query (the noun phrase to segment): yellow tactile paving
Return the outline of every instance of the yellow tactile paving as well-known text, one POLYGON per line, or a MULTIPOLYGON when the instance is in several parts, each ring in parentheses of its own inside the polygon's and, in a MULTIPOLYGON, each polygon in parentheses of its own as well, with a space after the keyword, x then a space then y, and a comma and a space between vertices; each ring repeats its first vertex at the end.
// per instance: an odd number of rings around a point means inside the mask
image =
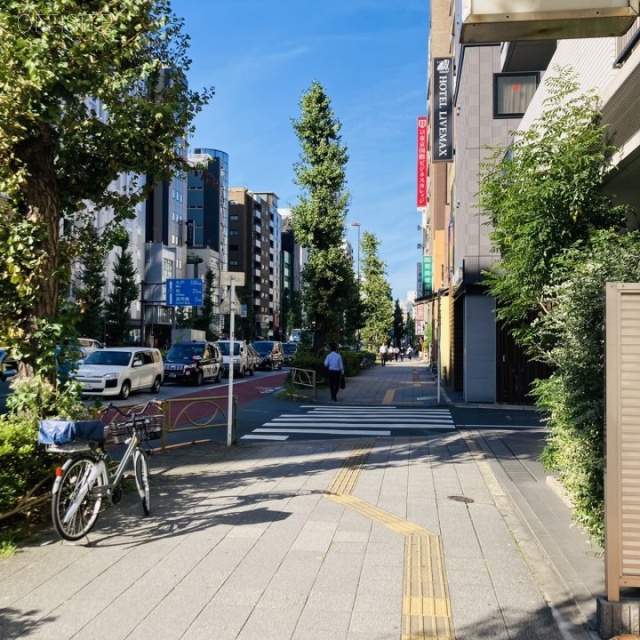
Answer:
POLYGON ((345 506, 405 537, 405 553, 401 640, 455 640, 450 602, 444 564, 444 554, 440 537, 418 525, 351 495, 354 489, 363 466, 373 446, 373 442, 364 442, 347 458, 328 489, 325 496, 335 502, 345 506))
POLYGON ((393 404, 394 400, 395 393, 395 389, 388 389, 385 393, 382 402, 383 405, 388 405, 393 404))

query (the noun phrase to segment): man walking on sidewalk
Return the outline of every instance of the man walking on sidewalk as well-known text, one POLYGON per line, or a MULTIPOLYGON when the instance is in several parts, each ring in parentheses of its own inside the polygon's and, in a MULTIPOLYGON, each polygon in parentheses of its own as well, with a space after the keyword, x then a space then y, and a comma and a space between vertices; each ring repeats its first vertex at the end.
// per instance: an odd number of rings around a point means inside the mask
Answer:
POLYGON ((381 361, 381 366, 385 366, 386 361, 387 349, 386 345, 384 343, 380 346, 379 350, 381 361))
POLYGON ((342 358, 337 352, 337 344, 333 341, 330 345, 330 353, 325 357, 324 366, 329 370, 329 384, 332 400, 337 401, 337 394, 340 388, 341 378, 344 372, 342 358))

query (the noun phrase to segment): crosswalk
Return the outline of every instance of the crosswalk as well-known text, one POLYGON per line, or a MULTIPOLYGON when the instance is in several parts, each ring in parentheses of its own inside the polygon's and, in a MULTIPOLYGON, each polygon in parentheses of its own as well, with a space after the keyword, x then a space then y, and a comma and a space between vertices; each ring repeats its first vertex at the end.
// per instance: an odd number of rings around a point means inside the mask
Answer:
POLYGON ((420 435, 430 432, 452 431, 456 428, 448 409, 395 407, 391 406, 347 406, 343 405, 323 406, 303 405, 301 413, 285 413, 263 424, 241 438, 243 440, 278 440, 283 441, 291 438, 318 437, 381 437, 409 435, 420 435))

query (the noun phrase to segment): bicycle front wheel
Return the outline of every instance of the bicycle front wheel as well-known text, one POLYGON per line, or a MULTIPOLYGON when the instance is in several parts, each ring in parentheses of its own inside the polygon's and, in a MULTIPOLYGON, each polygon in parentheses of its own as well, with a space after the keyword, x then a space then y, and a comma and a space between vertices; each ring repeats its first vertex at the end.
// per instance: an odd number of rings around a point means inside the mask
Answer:
POLYGON ((150 490, 148 466, 147 455, 142 449, 137 449, 134 455, 134 465, 136 485, 142 502, 142 507, 145 515, 150 515, 150 490))
POLYGON ((103 495, 100 489, 103 484, 102 474, 98 474, 94 480, 90 483, 90 476, 96 465, 96 460, 88 456, 81 456, 74 460, 61 476, 59 485, 52 495, 52 518, 55 529, 62 538, 71 541, 77 540, 85 536, 95 524, 101 507, 103 495))

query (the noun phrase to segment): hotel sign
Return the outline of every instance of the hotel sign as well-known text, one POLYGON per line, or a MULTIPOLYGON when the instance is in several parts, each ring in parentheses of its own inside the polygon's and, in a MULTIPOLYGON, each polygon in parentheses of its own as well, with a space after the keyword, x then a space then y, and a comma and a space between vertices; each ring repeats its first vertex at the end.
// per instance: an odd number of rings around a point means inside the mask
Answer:
POLYGON ((428 125, 426 117, 422 116, 417 119, 417 208, 423 208, 427 206, 427 193, 428 187, 427 183, 428 167, 428 125))
POLYGON ((453 160, 453 58, 448 56, 443 58, 434 58, 434 67, 432 75, 433 81, 433 118, 431 126, 433 136, 432 151, 432 162, 444 161, 448 162, 453 160))

